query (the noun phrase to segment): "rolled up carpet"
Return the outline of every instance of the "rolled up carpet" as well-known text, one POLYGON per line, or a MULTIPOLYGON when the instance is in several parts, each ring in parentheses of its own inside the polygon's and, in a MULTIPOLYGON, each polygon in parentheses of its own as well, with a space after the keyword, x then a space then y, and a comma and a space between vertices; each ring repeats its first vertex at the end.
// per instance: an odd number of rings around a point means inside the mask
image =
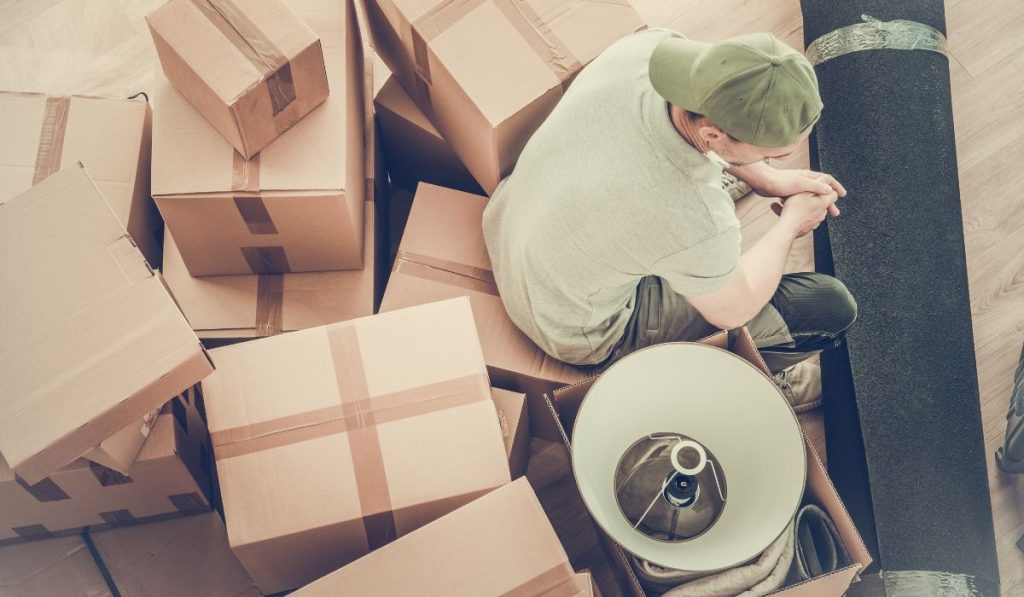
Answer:
POLYGON ((901 37, 898 26, 873 23, 856 38, 833 35, 817 45, 812 42, 844 27, 864 23, 863 14, 885 22, 907 20, 946 33, 942 0, 891 2, 884 0, 801 0, 808 55, 822 61, 815 68, 825 109, 811 141, 811 165, 836 176, 850 192, 841 203, 842 214, 814 234, 817 270, 834 275, 846 284, 858 302, 858 320, 849 331, 845 347, 822 355, 826 437, 830 474, 882 572, 881 580, 889 594, 906 594, 908 573, 925 573, 911 578, 916 594, 951 594, 942 587, 971 587, 969 595, 999 595, 998 572, 980 412, 959 193, 947 57, 938 51, 858 48, 927 47, 935 41, 920 33, 901 37), (921 583, 938 582, 930 593, 921 583))

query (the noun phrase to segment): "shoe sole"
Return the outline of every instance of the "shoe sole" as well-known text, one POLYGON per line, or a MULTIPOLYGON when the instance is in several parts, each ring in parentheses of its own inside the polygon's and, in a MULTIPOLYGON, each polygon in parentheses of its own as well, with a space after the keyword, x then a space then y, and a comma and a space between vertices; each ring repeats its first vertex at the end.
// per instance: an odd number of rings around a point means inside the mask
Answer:
POLYGON ((822 403, 824 399, 820 398, 816 400, 808 403, 798 405, 793 407, 794 412, 799 414, 805 412, 818 408, 822 403))

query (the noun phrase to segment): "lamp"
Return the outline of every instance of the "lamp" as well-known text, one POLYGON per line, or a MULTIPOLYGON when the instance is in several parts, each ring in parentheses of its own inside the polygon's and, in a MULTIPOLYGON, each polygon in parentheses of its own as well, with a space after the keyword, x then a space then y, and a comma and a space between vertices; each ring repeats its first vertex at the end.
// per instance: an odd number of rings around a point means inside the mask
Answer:
POLYGON ((696 572, 720 570, 736 566, 758 555, 784 531, 801 503, 806 476, 806 457, 802 432, 794 412, 771 379, 742 358, 718 348, 692 343, 666 343, 642 349, 618 361, 596 380, 582 402, 574 425, 572 465, 583 501, 599 525, 626 551, 662 567, 696 572))

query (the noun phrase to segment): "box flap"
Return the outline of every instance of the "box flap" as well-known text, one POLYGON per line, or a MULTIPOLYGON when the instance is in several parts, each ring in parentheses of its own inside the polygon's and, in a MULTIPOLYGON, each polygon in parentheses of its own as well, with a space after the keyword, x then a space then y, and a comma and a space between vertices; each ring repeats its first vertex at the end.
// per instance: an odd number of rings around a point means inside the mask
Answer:
POLYGON ((230 192, 239 186, 236 172, 258 170, 258 175, 248 175, 248 190, 259 191, 286 190, 344 190, 350 193, 362 193, 363 172, 347 172, 347 153, 361 150, 363 135, 349 133, 348 111, 363 109, 352 105, 350 90, 355 85, 361 98, 363 82, 348 64, 344 42, 345 30, 345 12, 322 1, 304 0, 290 3, 301 18, 308 14, 322 39, 324 59, 331 91, 327 100, 246 163, 232 147, 168 82, 158 67, 154 74, 153 156, 152 189, 155 196, 230 192))
MULTIPOLYGON (((68 166, 80 161, 87 169, 94 182, 122 224, 128 226, 147 108, 146 102, 72 96, 68 100, 68 111, 61 141, 62 150, 59 163, 68 166)), ((49 95, 41 94, 0 92, 0 130, 5 130, 5 137, 0 143, 0 205, 31 187, 49 95)))
POLYGON ((1 295, 0 336, 19 340, 0 347, 0 363, 5 381, 0 402, 0 449, 14 469, 32 482, 64 465, 169 398, 146 390, 157 380, 181 385, 171 395, 198 381, 203 373, 190 380, 176 380, 180 368, 202 353, 197 338, 80 165, 62 170, 6 204, 0 214, 0 251, 7 257, 0 266, 0 286, 20 289, 1 295), (50 469, 28 471, 29 459, 41 459, 33 465, 50 469), (44 242, 57 237, 61 242, 44 242))

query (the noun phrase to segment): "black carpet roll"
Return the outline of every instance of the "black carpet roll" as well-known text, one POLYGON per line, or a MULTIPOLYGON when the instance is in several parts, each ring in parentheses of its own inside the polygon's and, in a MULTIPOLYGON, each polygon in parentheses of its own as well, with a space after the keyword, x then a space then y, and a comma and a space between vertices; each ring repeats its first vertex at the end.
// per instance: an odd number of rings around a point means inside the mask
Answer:
MULTIPOLYGON (((955 151, 948 62, 940 52, 883 49, 853 52, 815 66, 825 109, 811 142, 812 166, 836 176, 850 192, 840 204, 843 214, 815 232, 817 268, 844 281, 859 303, 859 319, 849 331, 846 346, 822 356, 829 471, 882 571, 931 571, 968 577, 979 595, 998 594, 998 572, 981 421, 955 151)), ((919 22, 946 33, 942 0, 895 2, 884 0, 801 0, 807 44, 825 34, 862 21, 862 13, 884 21, 902 19, 919 22)))

